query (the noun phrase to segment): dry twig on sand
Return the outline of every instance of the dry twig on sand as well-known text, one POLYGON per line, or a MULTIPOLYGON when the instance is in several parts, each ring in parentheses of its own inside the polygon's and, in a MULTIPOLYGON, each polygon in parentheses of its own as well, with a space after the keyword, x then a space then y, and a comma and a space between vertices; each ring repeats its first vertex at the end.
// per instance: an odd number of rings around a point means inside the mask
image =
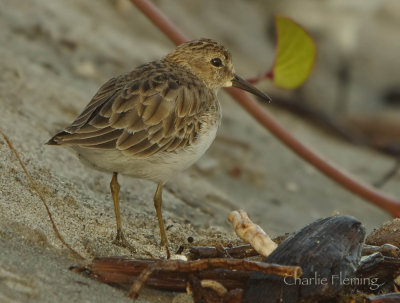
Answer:
POLYGON ((5 135, 3 131, 0 130, 0 134, 2 135, 8 146, 11 151, 13 152, 17 159, 25 174, 29 180, 30 182, 32 187, 39 197, 45 208, 48 216, 52 225, 52 227, 57 237, 62 243, 62 244, 70 250, 74 256, 80 259, 84 260, 85 258, 82 256, 69 245, 64 239, 58 230, 54 221, 52 215, 46 202, 41 192, 31 176, 27 170, 18 153, 7 136, 5 135))

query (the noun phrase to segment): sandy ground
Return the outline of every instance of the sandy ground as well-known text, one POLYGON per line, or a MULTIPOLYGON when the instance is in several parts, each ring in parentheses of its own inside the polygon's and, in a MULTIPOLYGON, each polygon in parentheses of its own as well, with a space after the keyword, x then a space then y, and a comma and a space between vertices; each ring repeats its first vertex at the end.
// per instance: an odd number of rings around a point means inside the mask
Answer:
MULTIPOLYGON (((111 241, 115 235, 115 222, 109 187, 111 176, 84 167, 70 150, 43 145, 52 135, 73 120, 103 82, 142 63, 165 55, 174 46, 134 8, 117 9, 113 2, 104 0, 93 3, 86 1, 0 0, 0 129, 8 135, 44 195, 60 231, 70 245, 89 260, 96 256, 130 255, 129 251, 112 245, 111 241)), ((238 242, 226 219, 228 211, 244 208, 253 219, 272 235, 290 232, 316 219, 336 212, 357 217, 370 230, 390 218, 387 214, 340 188, 288 150, 260 126, 224 93, 220 93, 224 116, 222 126, 215 143, 203 158, 193 167, 179 175, 167 185, 164 195, 163 212, 173 253, 183 244, 187 249, 191 245, 211 245, 218 243, 238 242), (188 235, 194 237, 194 243, 188 244, 188 235)), ((77 262, 56 238, 44 208, 5 141, 0 140, 0 302, 128 302, 123 292, 76 275, 67 269, 77 262)), ((233 1, 226 11, 226 19, 216 18, 219 4, 213 4, 215 9, 205 10, 198 0, 189 5, 184 1, 174 9, 162 0, 158 4, 192 37, 211 37, 219 40, 231 48, 238 73, 244 76, 255 75, 260 65, 268 66, 273 57, 273 47, 264 34, 264 15, 254 2, 233 1), (189 17, 194 8, 199 12, 197 18, 189 17), (247 11, 239 16, 237 11, 247 11)), ((298 138, 367 182, 375 181, 392 166, 393 160, 372 151, 341 142, 297 117, 274 109, 272 114, 298 138)), ((159 248, 159 231, 152 200, 156 185, 150 182, 121 176, 122 219, 127 238, 139 251, 134 257, 165 257, 159 248)), ((171 302, 176 294, 145 290, 139 302, 171 302)), ((388 192, 400 196, 400 188, 396 186, 397 178, 384 188, 388 192)))

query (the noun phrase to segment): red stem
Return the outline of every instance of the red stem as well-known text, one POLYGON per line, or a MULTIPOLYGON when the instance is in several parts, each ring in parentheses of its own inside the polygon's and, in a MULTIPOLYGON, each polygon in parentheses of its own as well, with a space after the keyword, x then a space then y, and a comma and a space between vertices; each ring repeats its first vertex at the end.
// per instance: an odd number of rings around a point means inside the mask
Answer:
MULTIPOLYGON (((240 104, 261 124, 282 142, 304 159, 330 178, 355 194, 369 201, 385 210, 395 217, 400 217, 400 202, 394 198, 390 197, 370 186, 361 182, 336 166, 328 162, 315 152, 301 143, 276 122, 274 118, 265 110, 263 106, 240 90, 235 88, 226 88, 227 92, 240 104)), ((170 22, 159 9, 147 0, 129 0, 142 12, 162 31, 176 44, 182 43, 188 40, 179 30, 174 24, 170 22)))
POLYGON ((318 169, 327 176, 352 192, 380 207, 387 211, 395 217, 400 217, 400 201, 399 201, 380 192, 371 186, 363 183, 350 175, 350 174, 340 169, 335 165, 328 162, 321 156, 311 149, 307 147, 291 135, 281 126, 275 120, 258 102, 248 96, 241 90, 234 88, 228 88, 228 93, 240 104, 261 124, 265 127, 282 142, 286 145, 301 157, 318 169))

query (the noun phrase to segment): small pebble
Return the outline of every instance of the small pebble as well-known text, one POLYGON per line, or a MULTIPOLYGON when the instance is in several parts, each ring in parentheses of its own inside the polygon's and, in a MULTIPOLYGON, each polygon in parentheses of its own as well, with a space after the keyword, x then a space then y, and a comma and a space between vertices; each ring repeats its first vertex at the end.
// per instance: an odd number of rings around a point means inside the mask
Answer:
POLYGON ((290 192, 298 192, 299 190, 300 189, 298 184, 294 182, 288 182, 286 185, 286 189, 290 192))

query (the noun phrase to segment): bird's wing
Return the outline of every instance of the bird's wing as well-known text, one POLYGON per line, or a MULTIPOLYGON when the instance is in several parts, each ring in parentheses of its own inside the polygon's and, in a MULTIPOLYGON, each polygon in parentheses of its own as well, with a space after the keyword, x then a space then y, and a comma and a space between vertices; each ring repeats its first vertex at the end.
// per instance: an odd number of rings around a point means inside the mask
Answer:
POLYGON ((150 65, 140 73, 136 72, 112 79, 102 86, 78 118, 67 128, 53 137, 48 144, 77 145, 90 148, 113 149, 121 150, 124 154, 139 157, 146 157, 161 151, 170 151, 185 147, 193 143, 196 139, 201 127, 201 122, 198 118, 208 110, 215 97, 214 92, 207 89, 192 74, 180 79, 175 75, 164 71, 159 67, 153 70, 150 65))

